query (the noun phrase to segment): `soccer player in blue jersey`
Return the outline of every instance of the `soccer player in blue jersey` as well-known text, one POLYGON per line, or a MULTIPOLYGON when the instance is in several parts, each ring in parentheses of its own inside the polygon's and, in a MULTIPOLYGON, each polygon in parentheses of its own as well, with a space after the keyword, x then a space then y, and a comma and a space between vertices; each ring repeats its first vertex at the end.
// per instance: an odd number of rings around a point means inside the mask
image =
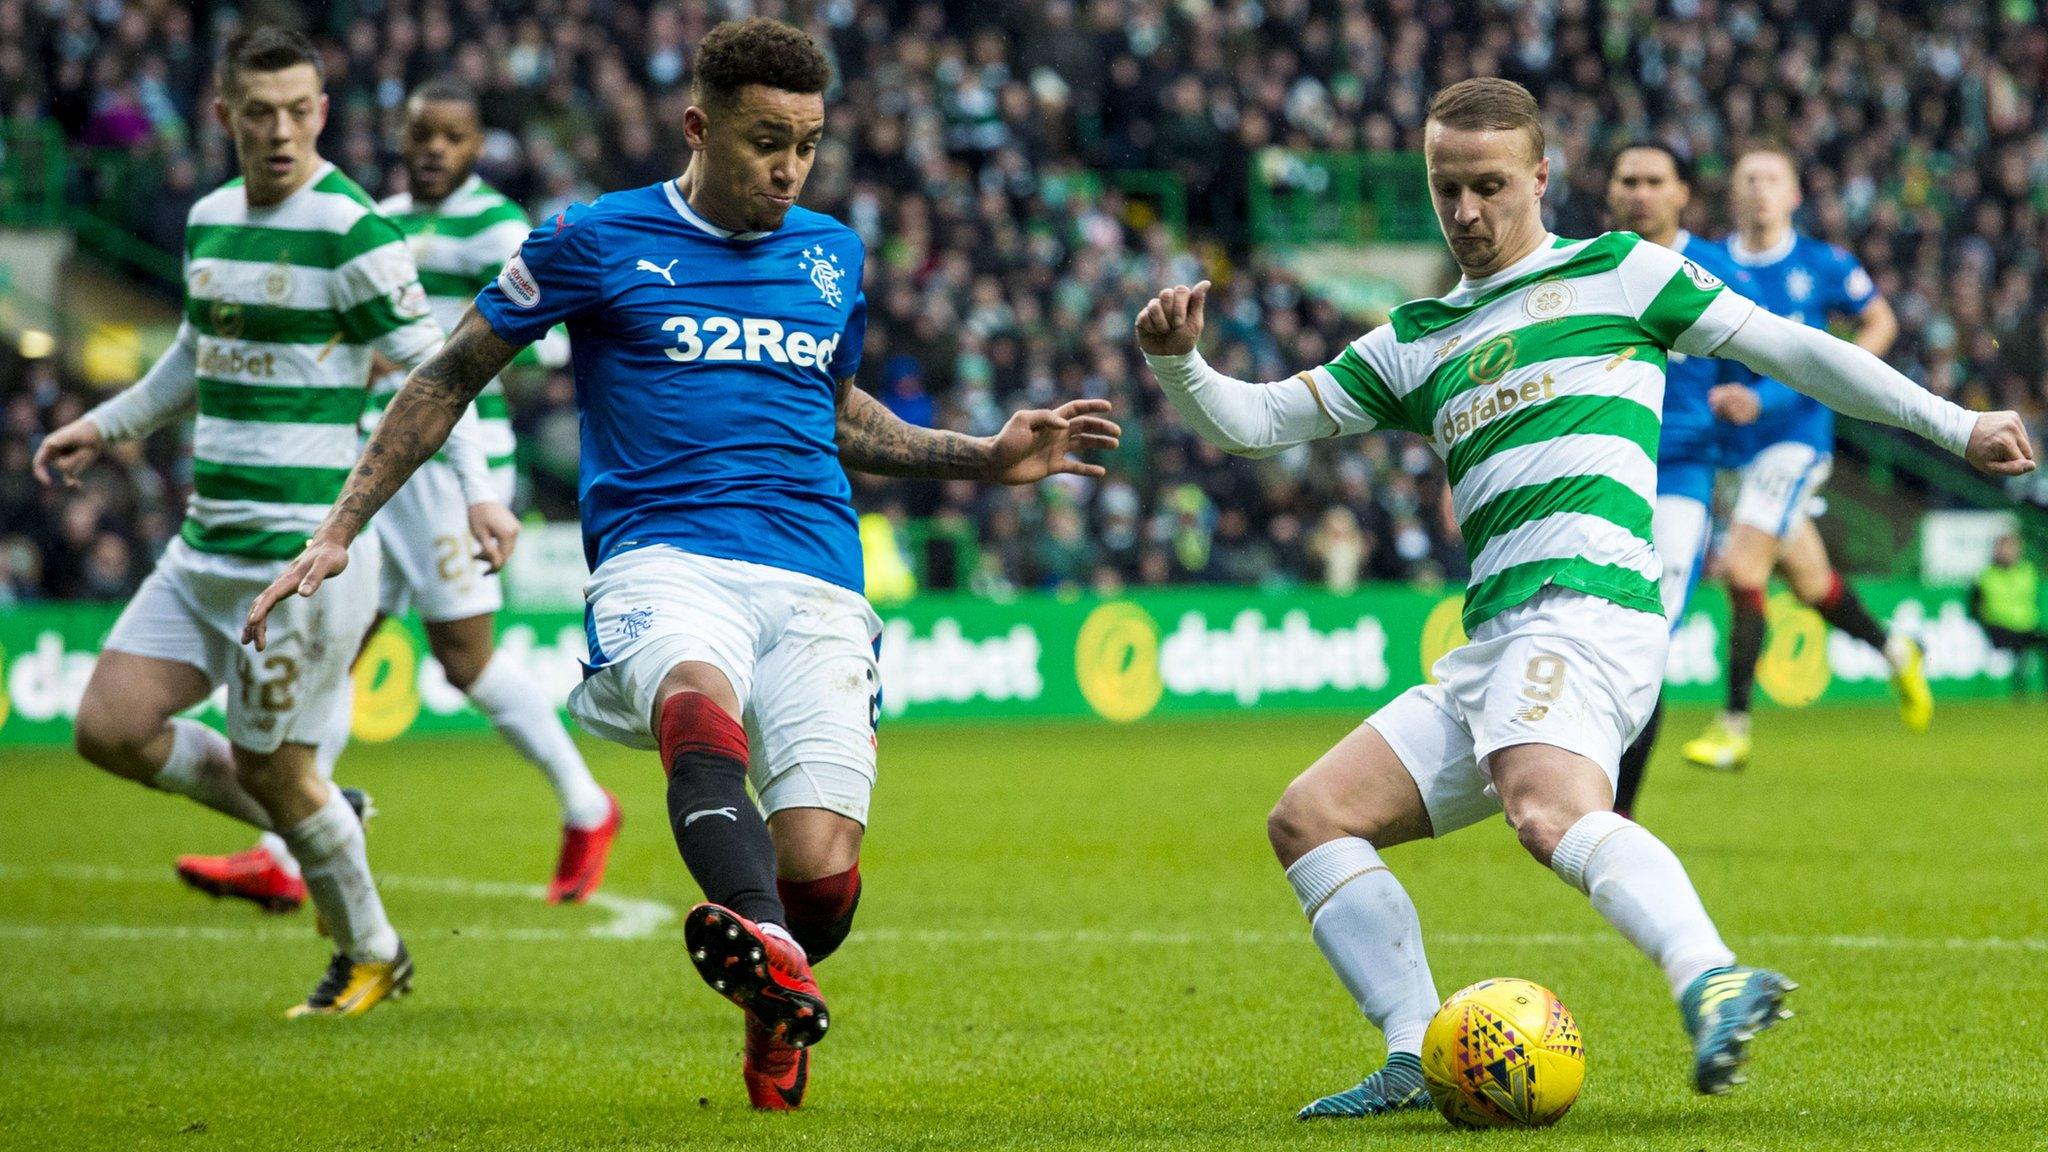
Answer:
POLYGON ((756 1108, 795 1108, 808 1087, 808 1047, 824 1035, 829 1017, 810 968, 846 938, 860 892, 858 858, 875 770, 879 621, 864 599, 857 524, 843 467, 888 475, 1029 483, 1057 473, 1103 475, 1069 453, 1115 447, 1120 433, 1100 399, 1017 413, 991 438, 907 426, 854 384, 865 328, 862 240, 839 222, 796 206, 823 130, 829 63, 807 36, 785 23, 761 18, 716 26, 699 46, 684 133, 693 156, 679 179, 603 197, 543 222, 460 322, 441 353, 415 371, 389 408, 341 497, 303 555, 251 607, 246 638, 261 647, 269 608, 291 594, 309 595, 347 564, 346 545, 441 442, 455 419, 520 348, 566 322, 582 426, 580 504, 591 579, 586 588, 589 671, 569 705, 587 731, 662 754, 675 841, 707 900, 685 916, 685 944, 702 978, 746 1011, 745 1083, 756 1108))
MULTIPOLYGON (((1658 456, 1657 496, 1653 517, 1653 543, 1662 560, 1661 592, 1665 614, 1675 631, 1703 568, 1711 535, 1713 496, 1717 473, 1732 465, 1728 444, 1734 426, 1717 419, 1710 405, 1709 395, 1720 383, 1747 378, 1747 370, 1736 362, 1672 353, 1667 368, 1658 456)), ((1682 228, 1681 218, 1690 201, 1694 181, 1690 163, 1664 144, 1646 141, 1629 144, 1615 155, 1610 171, 1607 202, 1615 226, 1680 253, 1746 296, 1754 294, 1746 272, 1729 258, 1725 247, 1682 228)), ((1663 718, 1661 699, 1644 729, 1621 757, 1613 810, 1630 816, 1663 718)))
MULTIPOLYGON (((1923 732, 1931 721, 1933 704, 1918 643, 1903 635, 1891 637, 1834 569, 1811 519, 1815 498, 1831 472, 1834 413, 1773 379, 1720 384, 1710 400, 1718 417, 1740 427, 1730 435, 1742 480, 1720 558, 1732 603, 1726 708, 1704 734, 1683 746, 1684 757, 1700 766, 1734 771, 1746 765, 1751 751, 1749 707, 1765 630, 1765 588, 1774 565, 1782 571, 1795 594, 1834 627, 1882 652, 1890 665, 1903 720, 1910 729, 1923 732)), ((1751 277, 1752 296, 1762 308, 1821 329, 1837 318, 1855 322, 1854 342, 1881 356, 1898 333, 1895 316, 1861 265, 1846 250, 1796 232, 1791 221, 1802 200, 1795 164, 1788 152, 1762 147, 1740 155, 1730 177, 1736 232, 1726 243, 1730 255, 1751 277)))

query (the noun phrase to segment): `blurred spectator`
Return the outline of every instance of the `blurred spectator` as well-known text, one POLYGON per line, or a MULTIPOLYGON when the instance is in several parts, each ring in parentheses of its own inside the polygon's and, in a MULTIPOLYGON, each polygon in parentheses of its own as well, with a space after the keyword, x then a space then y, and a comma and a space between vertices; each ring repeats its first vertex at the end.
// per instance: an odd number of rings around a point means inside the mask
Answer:
POLYGON ((1969 609, 1995 647, 2014 656, 2011 685, 2016 696, 2025 694, 2027 660, 2030 653, 2042 653, 2043 690, 2048 692, 2048 633, 2042 632, 2038 567, 2024 556, 2019 537, 2006 533, 1995 542, 1992 561, 1973 583, 1969 609))

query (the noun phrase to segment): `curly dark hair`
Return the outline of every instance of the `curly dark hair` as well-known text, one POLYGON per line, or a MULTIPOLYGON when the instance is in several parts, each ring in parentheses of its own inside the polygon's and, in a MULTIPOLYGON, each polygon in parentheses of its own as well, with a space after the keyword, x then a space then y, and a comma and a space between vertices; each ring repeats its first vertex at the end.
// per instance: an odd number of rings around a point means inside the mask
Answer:
POLYGON ((295 31, 273 26, 261 26, 234 37, 226 47, 217 64, 215 75, 216 87, 222 95, 232 98, 240 94, 242 74, 249 72, 276 72, 301 64, 310 64, 324 83, 324 65, 319 53, 305 36, 295 31))
POLYGON ((831 67, 824 53, 806 33, 790 24, 763 16, 742 21, 721 23, 708 32, 697 48, 694 65, 693 97, 700 105, 729 104, 744 86, 756 84, 778 90, 807 94, 824 92, 832 80, 831 67))

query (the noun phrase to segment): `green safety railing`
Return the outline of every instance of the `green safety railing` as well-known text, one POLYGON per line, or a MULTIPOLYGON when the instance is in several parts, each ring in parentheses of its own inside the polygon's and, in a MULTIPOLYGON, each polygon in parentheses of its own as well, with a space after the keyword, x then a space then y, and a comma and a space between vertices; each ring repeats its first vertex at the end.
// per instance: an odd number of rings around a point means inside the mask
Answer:
POLYGON ((153 193, 136 158, 117 149, 89 149, 69 144, 55 124, 42 121, 0 121, 0 227, 70 229, 83 250, 170 287, 182 281, 180 258, 136 237, 121 222, 123 210, 136 208, 153 193), (88 173, 95 203, 84 207, 68 201, 73 181, 88 173))
POLYGON ((1318 152, 1268 148, 1254 155, 1249 181, 1248 202, 1252 236, 1259 244, 1292 246, 1363 241, 1415 242, 1435 239, 1437 228, 1420 152, 1318 152))
MULTIPOLYGON (((2021 535, 2036 556, 2048 552, 2048 509, 2016 499, 2004 485, 1977 472, 1956 459, 1878 427, 1851 420, 1839 420, 1836 425, 1836 438, 1862 458, 1870 491, 1881 499, 1895 493, 1903 495, 1914 484, 1926 492, 1939 493, 1979 509, 2012 513, 2016 517, 2021 535)), ((1909 548, 1917 551, 1918 542, 1914 539, 1909 548)), ((1901 556, 1910 549, 1902 546, 1901 556)))
POLYGON ((67 147, 60 130, 53 123, 0 121, 0 227, 61 227, 68 210, 63 198, 69 170, 67 147))

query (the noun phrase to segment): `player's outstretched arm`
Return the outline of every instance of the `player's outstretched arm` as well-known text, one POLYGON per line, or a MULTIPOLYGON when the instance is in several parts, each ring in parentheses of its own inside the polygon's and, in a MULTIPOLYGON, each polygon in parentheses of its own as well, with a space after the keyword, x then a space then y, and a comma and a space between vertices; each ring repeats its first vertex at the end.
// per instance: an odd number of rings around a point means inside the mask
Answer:
POLYGON ((1140 311, 1135 323, 1138 344, 1167 398, 1184 421, 1205 440, 1237 456, 1262 457, 1338 431, 1307 380, 1300 376, 1267 384, 1256 384, 1225 376, 1206 363, 1195 348, 1204 326, 1205 303, 1210 284, 1206 279, 1192 287, 1177 286, 1163 290, 1140 311))
POLYGON ((2014 411, 1973 413, 1923 389, 1864 348, 1757 308, 1713 355, 1734 359, 1821 401, 1839 413, 1912 431, 1962 456, 1981 471, 1997 475, 2021 475, 2035 469, 2034 453, 2022 421, 2014 411))
POLYGON ((472 306, 439 350, 414 370, 386 412, 346 482, 343 493, 300 555, 251 605, 242 640, 263 649, 268 611, 279 601, 291 595, 312 595, 324 580, 346 569, 348 549, 375 513, 442 444, 480 390, 502 371, 519 347, 502 340, 472 306))
POLYGON ((903 422, 879 402, 847 380, 841 381, 836 435, 842 463, 849 469, 881 475, 941 479, 968 479, 1009 484, 1031 483, 1055 474, 1105 475, 1103 467, 1073 458, 1075 452, 1114 449, 1120 442, 1120 426, 1100 415, 1113 407, 1108 400, 1073 400, 1056 409, 1017 411, 994 437, 972 437, 956 432, 923 428, 903 422))
POLYGON ((196 336, 188 323, 181 323, 171 346, 141 379, 127 389, 46 437, 36 451, 31 467, 38 481, 49 486, 55 477, 68 486, 76 486, 78 476, 96 460, 107 444, 145 437, 183 413, 196 395, 196 336))

